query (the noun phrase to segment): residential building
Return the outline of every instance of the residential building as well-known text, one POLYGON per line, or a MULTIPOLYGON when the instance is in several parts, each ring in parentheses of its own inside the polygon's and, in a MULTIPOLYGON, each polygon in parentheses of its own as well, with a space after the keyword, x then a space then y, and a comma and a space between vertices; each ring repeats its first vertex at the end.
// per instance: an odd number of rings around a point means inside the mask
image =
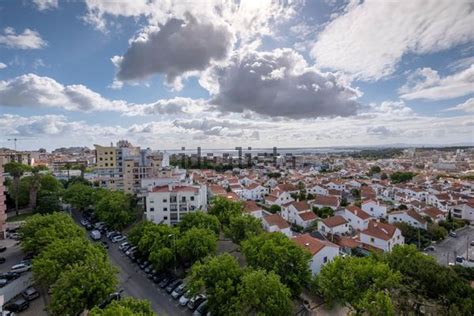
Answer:
POLYGON ((250 200, 263 200, 265 195, 269 193, 269 189, 257 183, 249 183, 245 188, 244 186, 242 193, 243 199, 250 200))
POLYGON ((332 261, 335 257, 339 255, 339 246, 326 240, 322 240, 315 238, 308 234, 304 234, 293 238, 292 240, 298 245, 302 247, 306 250, 311 253, 312 258, 310 262, 310 269, 313 275, 318 274, 323 266, 327 263, 332 261))
POLYGON ((265 216, 262 219, 262 223, 265 230, 269 232, 280 232, 284 234, 288 237, 292 237, 292 235, 293 235, 291 231, 290 226, 280 215, 276 214, 273 214, 265 216))
POLYGON ((418 228, 427 229, 427 221, 419 214, 415 211, 411 209, 410 210, 402 211, 395 211, 388 214, 388 222, 391 224, 402 222, 407 224, 415 228, 418 228))
POLYGON ((158 186, 150 189, 145 196, 145 215, 147 220, 157 223, 164 223, 170 225, 174 225, 180 222, 182 216, 190 212, 207 209, 207 189, 205 185, 168 184, 170 185, 158 186))
POLYGON ((334 196, 329 196, 317 195, 313 203, 313 206, 315 206, 319 208, 325 207, 329 207, 334 210, 336 210, 338 207, 340 202, 338 197, 334 196))
POLYGON ((361 209, 367 213, 371 216, 377 218, 385 218, 387 214, 387 206, 379 201, 377 200, 370 199, 365 201, 361 204, 361 209))
POLYGON ((3 158, 4 157, 0 156, 0 240, 5 238, 6 236, 6 206, 5 189, 4 182, 5 184, 5 179, 3 175, 3 158))
POLYGON ((355 231, 359 231, 367 229, 369 222, 372 217, 367 213, 360 208, 356 206, 348 206, 341 212, 341 216, 343 216, 347 221, 350 227, 355 231))
POLYGON ((382 223, 372 219, 369 223, 368 228, 360 232, 359 237, 360 241, 364 244, 370 247, 374 247, 381 250, 386 251, 391 251, 394 246, 404 244, 404 238, 401 233, 401 232, 397 227, 390 224, 382 223))
POLYGON ((347 220, 343 217, 339 215, 335 215, 321 220, 318 224, 318 230, 321 232, 326 235, 329 234, 333 235, 337 234, 339 235, 347 233, 349 230, 349 226, 347 220))

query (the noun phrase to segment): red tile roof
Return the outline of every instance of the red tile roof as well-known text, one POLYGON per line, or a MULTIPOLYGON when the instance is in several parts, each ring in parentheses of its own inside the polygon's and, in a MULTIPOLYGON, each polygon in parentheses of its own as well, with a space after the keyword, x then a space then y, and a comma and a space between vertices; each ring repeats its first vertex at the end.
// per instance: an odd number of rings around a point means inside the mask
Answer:
POLYGON ((269 225, 270 226, 276 226, 280 229, 284 229, 290 227, 290 226, 287 221, 283 219, 280 215, 276 214, 272 214, 264 217, 263 218, 269 225))
POLYGON ((315 203, 316 205, 331 206, 336 207, 339 205, 339 201, 337 197, 333 196, 329 196, 317 195, 315 199, 315 203))
POLYGON ((393 237, 395 233, 397 228, 394 226, 389 224, 383 223, 378 222, 374 220, 370 220, 369 224, 367 229, 361 232, 361 234, 365 234, 371 236, 381 239, 385 240, 389 240, 393 237))
POLYGON ((366 220, 366 219, 370 218, 370 215, 364 211, 360 208, 356 206, 347 206, 345 209, 350 212, 354 214, 356 216, 362 219, 362 220, 366 220))
POLYGON ((339 215, 335 215, 322 220, 323 223, 327 226, 332 228, 333 227, 334 227, 346 224, 347 222, 343 217, 339 215))
POLYGON ((301 246, 311 253, 313 256, 323 249, 325 247, 333 247, 338 248, 338 246, 330 242, 321 240, 313 237, 308 234, 303 234, 292 239, 295 243, 301 246))
POLYGON ((299 215, 303 221, 307 221, 314 220, 318 218, 312 211, 309 211, 305 212, 299 213, 299 215))

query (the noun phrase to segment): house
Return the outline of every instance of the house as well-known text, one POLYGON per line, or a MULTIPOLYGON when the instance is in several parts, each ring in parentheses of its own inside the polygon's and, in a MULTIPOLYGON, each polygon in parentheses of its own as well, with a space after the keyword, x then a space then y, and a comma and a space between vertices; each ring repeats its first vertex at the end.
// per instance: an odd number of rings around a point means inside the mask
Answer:
POLYGON ((461 203, 453 207, 452 212, 452 216, 455 218, 462 219, 470 221, 474 221, 474 199, 472 199, 467 202, 463 203, 461 203))
POLYGON ((280 215, 276 214, 271 214, 273 215, 269 215, 262 217, 262 223, 265 230, 269 232, 280 232, 284 234, 288 237, 292 237, 292 233, 290 227, 290 226, 280 215))
POLYGON ((337 256, 339 255, 339 247, 335 244, 328 241, 324 241, 313 237, 308 234, 303 234, 292 239, 296 244, 302 247, 311 253, 312 258, 310 262, 310 269, 313 275, 318 274, 321 270, 322 266, 331 261, 337 256))
POLYGON ((306 188, 306 192, 309 194, 316 195, 328 195, 328 189, 324 188, 323 186, 319 185, 315 184, 317 185, 310 185, 306 188))
POLYGON ((411 209, 410 210, 402 211, 395 211, 388 214, 388 221, 391 225, 392 224, 400 222, 403 222, 413 227, 418 228, 427 229, 427 221, 419 214, 415 211, 411 209))
POLYGON ((263 217, 263 212, 264 212, 263 208, 257 205, 255 201, 247 201, 243 202, 243 211, 259 219, 263 217))
POLYGON ((356 206, 347 206, 343 211, 341 215, 342 216, 346 219, 350 227, 354 230, 363 230, 367 229, 371 216, 360 208, 356 206))
POLYGON ((310 205, 305 201, 295 201, 282 205, 281 216, 289 222, 306 228, 313 224, 317 217, 311 209, 310 205))
POLYGON ((321 220, 318 224, 318 230, 323 233, 326 234, 333 234, 331 235, 340 234, 338 235, 343 234, 348 232, 349 230, 349 226, 347 220, 343 217, 339 215, 335 215, 321 220))
POLYGON ((265 203, 271 205, 275 205, 275 204, 280 206, 287 203, 294 201, 294 199, 292 198, 290 193, 286 191, 274 190, 271 194, 264 197, 265 203))
POLYGON ((351 255, 353 254, 355 249, 361 246, 361 245, 360 241, 359 241, 354 238, 343 236, 339 236, 335 235, 333 239, 333 242, 339 246, 341 252, 346 254, 351 255))
POLYGON ((319 208, 325 207, 329 207, 334 210, 336 210, 338 208, 339 204, 339 199, 335 196, 329 196, 317 195, 313 203, 313 206, 315 206, 319 208))
POLYGON ((437 208, 433 207, 425 207, 421 212, 422 215, 427 216, 431 218, 433 222, 439 223, 441 221, 445 220, 446 218, 445 212, 443 212, 437 208))
POLYGON ((370 199, 365 201, 364 201, 361 206, 362 210, 369 214, 370 216, 378 218, 382 218, 386 217, 387 213, 387 206, 379 201, 377 200, 370 199))
POLYGON ((248 200, 263 200, 264 196, 269 193, 269 189, 257 183, 250 183, 249 185, 243 188, 242 195, 243 199, 248 200))
POLYGON ((345 184, 343 180, 335 179, 333 180, 332 180, 328 183, 326 185, 329 189, 341 191, 344 191, 346 188, 345 184))
POLYGON ((376 193, 374 189, 368 186, 362 186, 360 190, 361 195, 361 199, 364 200, 375 199, 376 197, 376 193))
POLYGON ((283 192, 287 192, 291 194, 292 193, 299 193, 299 189, 294 185, 290 183, 282 183, 284 184, 279 184, 273 189, 283 192))
POLYGON ((401 232, 397 227, 390 224, 382 223, 378 222, 375 220, 370 220, 369 223, 368 228, 364 230, 359 233, 359 239, 363 244, 380 249, 384 251, 391 251, 395 245, 399 245, 404 244, 404 238, 401 233, 401 232))

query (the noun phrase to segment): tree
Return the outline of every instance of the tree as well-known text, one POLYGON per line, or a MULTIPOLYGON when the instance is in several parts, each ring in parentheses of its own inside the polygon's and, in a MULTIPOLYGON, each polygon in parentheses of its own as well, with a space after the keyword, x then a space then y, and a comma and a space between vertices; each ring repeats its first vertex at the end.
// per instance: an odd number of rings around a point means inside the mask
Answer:
POLYGON ((436 241, 444 240, 448 234, 448 231, 443 227, 435 223, 430 223, 432 224, 428 224, 428 231, 431 235, 433 240, 436 241))
POLYGON ((95 209, 95 213, 98 219, 104 222, 107 226, 111 228, 120 230, 124 228, 128 225, 135 220, 136 216, 135 212, 131 204, 131 196, 122 192, 114 191, 108 191, 96 204, 95 209))
POLYGON ((241 278, 241 284, 239 285, 238 294, 241 306, 242 315, 279 315, 283 316, 292 314, 292 308, 291 293, 289 289, 280 282, 279 276, 272 272, 267 272, 263 270, 247 270, 241 278))
POLYGON ((326 218, 330 217, 334 215, 334 210, 331 208, 326 206, 321 208, 315 207, 313 207, 313 211, 318 217, 322 218, 326 218))
POLYGON ((377 174, 381 172, 381 168, 378 166, 372 166, 369 170, 368 175, 370 176, 374 176, 372 175, 377 174))
POLYGON ((386 173, 382 173, 380 177, 381 180, 385 180, 388 179, 388 175, 386 173))
POLYGON ((209 214, 214 215, 218 218, 221 225, 224 226, 228 225, 231 217, 236 216, 241 214, 242 210, 242 204, 239 202, 232 201, 226 198, 222 197, 215 197, 212 201, 210 207, 208 211, 209 214))
POLYGON ((312 288, 316 292, 323 296, 330 306, 337 303, 353 307, 358 314, 362 314, 371 310, 377 310, 381 308, 387 313, 373 314, 369 315, 388 315, 393 314, 393 309, 387 304, 385 295, 398 287, 401 278, 399 274, 391 270, 388 264, 378 261, 372 257, 357 258, 359 257, 347 257, 349 258, 336 257, 333 261, 323 266, 320 272, 314 280, 312 288), (371 302, 379 303, 375 306, 371 306, 371 302))
POLYGON ((59 239, 54 241, 44 248, 44 249, 33 261, 33 268, 32 268, 35 281, 45 285, 49 287, 55 283, 59 278, 62 272, 69 269, 75 264, 92 264, 99 261, 107 261, 107 255, 101 247, 91 244, 88 240, 83 237, 76 237, 69 239, 59 239))
POLYGON ((219 236, 220 229, 220 225, 219 221, 217 217, 206 213, 201 211, 191 212, 184 215, 181 219, 179 226, 182 233, 194 227, 199 228, 204 228, 209 229, 219 236))
POLYGON ((307 200, 311 200, 315 199, 315 196, 313 194, 309 193, 308 193, 306 197, 307 200))
POLYGON ((57 212, 62 210, 62 206, 61 206, 59 194, 55 192, 44 191, 40 191, 39 193, 37 205, 35 212, 42 214, 57 212))
POLYGON ((281 212, 281 206, 277 205, 278 204, 273 204, 272 206, 271 204, 269 211, 273 214, 281 212))
POLYGON ((361 193, 359 189, 355 188, 353 188, 352 190, 351 188, 351 192, 350 190, 352 197, 354 197, 356 199, 360 199, 361 195, 361 193))
POLYGON ((59 193, 63 191, 63 186, 60 181, 56 179, 53 175, 49 174, 45 174, 41 176, 40 187, 40 191, 44 191, 53 192, 59 193))
POLYGON ((21 178, 19 182, 19 186, 18 190, 16 190, 14 181, 8 181, 7 180, 6 185, 8 189, 7 191, 10 198, 15 202, 13 203, 18 203, 18 208, 28 207, 29 203, 29 194, 31 177, 27 176, 21 178))
POLYGON ((260 220, 250 215, 242 215, 238 216, 235 216, 231 218, 228 226, 224 228, 225 235, 233 241, 234 243, 239 244, 244 240, 250 237, 255 236, 263 232, 263 228, 260 220))
POLYGON ((13 184, 15 195, 15 207, 16 215, 18 215, 18 209, 19 211, 18 205, 19 189, 20 183, 20 179, 23 174, 31 168, 27 165, 22 164, 17 162, 9 162, 4 165, 4 171, 10 174, 13 178, 13 184))
POLYGON ((66 202, 71 204, 74 207, 80 210, 83 210, 94 203, 92 198, 93 190, 90 186, 78 183, 74 184, 68 186, 64 194, 64 198, 66 202))
POLYGON ((69 182, 70 178, 70 171, 72 168, 72 164, 70 162, 66 162, 65 166, 64 164, 63 170, 67 170, 67 179, 69 182))
POLYGON ((51 288, 51 300, 48 309, 51 315, 76 315, 80 313, 85 309, 90 309, 105 300, 111 293, 115 292, 118 281, 116 277, 117 270, 106 261, 97 260, 99 261, 91 262, 82 265, 78 264, 74 264, 67 270, 65 270, 51 288))
POLYGON ((71 239, 75 237, 84 237, 84 231, 77 226, 73 221, 71 217, 63 213, 54 213, 46 215, 35 215, 27 219, 25 224, 19 229, 22 236, 21 245, 25 252, 32 252, 36 254, 40 253, 45 248, 53 242, 59 239, 71 239))
POLYGON ((417 174, 410 172, 402 172, 396 171, 398 172, 395 172, 390 175, 390 179, 393 184, 394 184, 411 181, 410 180, 417 174))
POLYGON ((32 175, 30 178, 29 200, 29 206, 31 209, 35 209, 37 204, 37 198, 38 192, 40 188, 42 175, 38 172, 40 172, 40 168, 34 167, 31 169, 32 175))
POLYGON ((132 297, 125 297, 118 301, 113 301, 103 309, 101 309, 98 307, 94 307, 91 311, 89 315, 92 316, 152 316, 156 315, 152 309, 149 301, 137 299, 132 297))
POLYGON ((259 268, 274 272, 280 276, 282 283, 286 285, 294 296, 299 294, 303 286, 309 282, 311 274, 309 270, 309 263, 311 259, 311 254, 281 233, 264 233, 257 236, 252 237, 242 242, 241 245, 242 251, 250 267, 259 268))
POLYGON ((179 255, 184 261, 190 262, 194 262, 202 259, 211 254, 215 253, 217 246, 217 238, 214 232, 208 229, 204 228, 197 228, 195 227, 188 230, 181 236, 177 242, 177 247, 179 255))
POLYGON ((221 255, 209 257, 202 263, 197 263, 192 266, 189 279, 189 286, 193 294, 205 291, 206 295, 207 293, 209 310, 214 315, 240 315, 239 310, 240 303, 237 290, 242 272, 236 259, 229 254, 225 253, 221 255))

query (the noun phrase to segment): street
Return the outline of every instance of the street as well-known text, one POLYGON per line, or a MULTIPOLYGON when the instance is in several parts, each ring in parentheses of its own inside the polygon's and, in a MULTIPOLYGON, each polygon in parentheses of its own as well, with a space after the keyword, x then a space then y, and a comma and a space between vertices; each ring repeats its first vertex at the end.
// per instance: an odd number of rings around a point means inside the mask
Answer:
POLYGON ((434 245, 436 250, 427 252, 431 256, 435 257, 438 263, 444 265, 448 265, 448 263, 455 261, 456 256, 462 256, 468 259, 474 259, 474 247, 470 246, 470 242, 474 240, 474 228, 470 226, 467 226, 456 231, 458 237, 454 238, 449 236, 444 240, 438 244, 434 245))
MULTIPOLYGON (((178 300, 175 300, 168 294, 147 278, 146 274, 135 264, 130 261, 126 255, 121 252, 118 248, 119 243, 115 244, 103 236, 102 240, 107 240, 110 246, 108 250, 107 250, 112 264, 116 266, 119 270, 119 288, 123 290, 125 295, 141 299, 145 299, 149 301, 154 311, 159 315, 190 315, 193 313, 186 307, 182 307, 178 304, 178 300)), ((75 221, 80 225, 81 216, 76 211, 72 211, 72 215, 75 221)))

